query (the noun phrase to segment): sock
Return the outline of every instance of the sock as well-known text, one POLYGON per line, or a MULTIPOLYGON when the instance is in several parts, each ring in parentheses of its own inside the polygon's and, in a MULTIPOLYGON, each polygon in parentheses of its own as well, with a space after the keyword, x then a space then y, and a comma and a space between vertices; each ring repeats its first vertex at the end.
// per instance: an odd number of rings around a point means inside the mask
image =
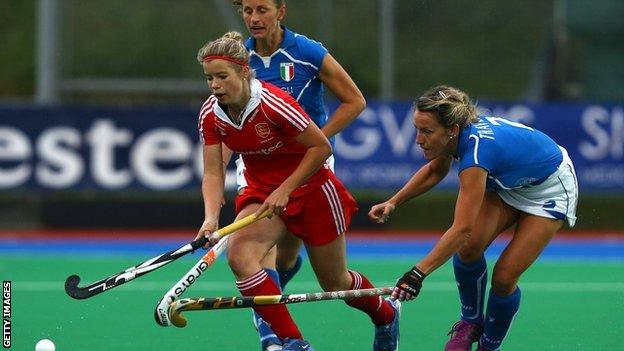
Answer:
MULTIPOLYGON (((350 306, 358 309, 368 314, 376 326, 390 324, 393 320, 395 311, 388 301, 384 300, 380 295, 376 297, 361 297, 344 301, 350 306)), ((357 272, 348 270, 352 278, 352 283, 350 289, 360 289, 375 288, 366 277, 357 272)))
MULTIPOLYGON (((280 339, 289 338, 303 339, 302 335, 289 313, 285 305, 273 305, 271 306, 264 306, 254 307, 254 311, 264 320, 269 324, 275 333, 280 339)), ((272 295, 277 295, 281 294, 279 287, 273 279, 269 279, 266 270, 261 270, 251 276, 241 281, 236 282, 237 287, 243 296, 272 295)))
MULTIPOLYGON (((275 282, 279 287, 281 284, 280 274, 278 271, 268 268, 263 268, 263 269, 275 282)), ((282 289, 283 291, 283 288, 282 289)))
POLYGON ((509 296, 498 296, 490 289, 486 316, 484 326, 484 332, 480 340, 480 344, 489 350, 498 350, 510 327, 514 318, 518 311, 521 298, 521 292, 518 286, 515 291, 509 296))
MULTIPOLYGON (((257 327, 261 342, 266 342, 272 338, 277 338, 274 331, 265 323, 260 324, 261 317, 258 313, 254 311, 254 315, 255 323, 257 327)), ((271 278, 275 281, 278 286, 279 284, 279 276, 277 271, 269 268, 262 268, 268 275, 271 278)))
POLYGON ((483 323, 484 298, 487 281, 487 268, 486 261, 483 255, 478 261, 471 263, 465 263, 460 260, 456 253, 453 257, 453 264, 455 276, 459 292, 461 304, 461 319, 468 322, 479 324, 483 323))
POLYGON ((279 275, 279 279, 280 285, 282 290, 284 290, 289 281, 295 276, 301 267, 302 263, 302 259, 301 255, 298 255, 297 259, 294 266, 289 269, 285 270, 278 270, 279 275))

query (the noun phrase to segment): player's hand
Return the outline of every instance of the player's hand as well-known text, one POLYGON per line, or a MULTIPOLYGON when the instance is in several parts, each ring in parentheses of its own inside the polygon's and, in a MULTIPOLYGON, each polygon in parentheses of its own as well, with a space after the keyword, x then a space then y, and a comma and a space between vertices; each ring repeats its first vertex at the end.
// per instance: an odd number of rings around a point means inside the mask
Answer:
POLYGON ((210 239, 208 243, 203 247, 207 249, 210 245, 212 245, 217 244, 210 241, 215 241, 213 240, 215 239, 210 237, 211 233, 217 230, 218 228, 218 221, 214 219, 206 218, 202 224, 195 238, 195 240, 196 240, 202 237, 202 236, 210 239))
POLYGON ((280 215, 284 212, 289 201, 290 192, 284 190, 279 187, 271 193, 260 207, 255 213, 256 218, 265 212, 269 210, 268 218, 270 218, 275 214, 280 215))
POLYGON ((386 222, 390 216, 391 212, 395 210, 395 205, 387 201, 386 202, 379 204, 374 205, 371 209, 368 214, 370 220, 376 223, 381 224, 386 222))
POLYGON ((414 266, 411 270, 407 272, 398 280, 394 289, 391 296, 391 299, 400 301, 411 300, 415 298, 419 293, 422 286, 422 283, 426 276, 424 273, 414 266))

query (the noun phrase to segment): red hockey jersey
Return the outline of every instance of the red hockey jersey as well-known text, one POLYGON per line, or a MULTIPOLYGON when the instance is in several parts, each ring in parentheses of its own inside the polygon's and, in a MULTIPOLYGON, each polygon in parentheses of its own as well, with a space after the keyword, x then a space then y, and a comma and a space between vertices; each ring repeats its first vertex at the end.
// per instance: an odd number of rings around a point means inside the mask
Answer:
MULTIPOLYGON (((310 118, 290 95, 272 84, 255 79, 250 82, 251 95, 243 114, 239 126, 231 120, 213 94, 208 98, 200 110, 198 127, 203 145, 210 145, 222 142, 235 152, 242 155, 245 166, 245 177, 249 186, 265 191, 273 191, 296 169, 308 148, 293 139, 310 124, 310 118)), ((321 185, 328 177, 329 169, 324 165, 290 196, 301 195, 321 185)))

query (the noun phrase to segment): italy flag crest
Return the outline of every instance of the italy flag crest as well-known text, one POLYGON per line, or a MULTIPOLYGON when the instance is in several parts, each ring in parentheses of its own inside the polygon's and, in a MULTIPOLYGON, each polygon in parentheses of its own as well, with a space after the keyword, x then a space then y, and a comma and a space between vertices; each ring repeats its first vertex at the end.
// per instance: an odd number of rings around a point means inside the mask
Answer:
POLYGON ((286 62, 288 63, 280 63, 280 75, 283 80, 287 82, 291 81, 294 77, 295 73, 294 68, 294 63, 290 62, 286 62))

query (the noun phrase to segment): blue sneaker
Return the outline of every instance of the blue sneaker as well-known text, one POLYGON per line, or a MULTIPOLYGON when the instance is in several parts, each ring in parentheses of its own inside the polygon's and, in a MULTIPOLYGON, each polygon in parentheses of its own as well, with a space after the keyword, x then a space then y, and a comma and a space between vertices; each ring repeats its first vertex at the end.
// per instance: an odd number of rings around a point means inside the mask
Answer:
POLYGON ((277 351, 282 350, 282 343, 266 321, 263 320, 259 315, 254 312, 253 315, 253 319, 254 325, 260 337, 261 347, 261 351, 277 351))
POLYGON ((399 331, 399 326, 401 306, 401 302, 397 300, 392 300, 386 299, 392 306, 395 312, 394 319, 390 324, 379 326, 375 326, 375 337, 373 347, 373 351, 398 351, 400 334, 399 331))
POLYGON ((314 351, 313 347, 310 344, 310 343, 304 340, 300 339, 293 339, 287 338, 283 340, 285 341, 284 342, 282 351, 314 351))

